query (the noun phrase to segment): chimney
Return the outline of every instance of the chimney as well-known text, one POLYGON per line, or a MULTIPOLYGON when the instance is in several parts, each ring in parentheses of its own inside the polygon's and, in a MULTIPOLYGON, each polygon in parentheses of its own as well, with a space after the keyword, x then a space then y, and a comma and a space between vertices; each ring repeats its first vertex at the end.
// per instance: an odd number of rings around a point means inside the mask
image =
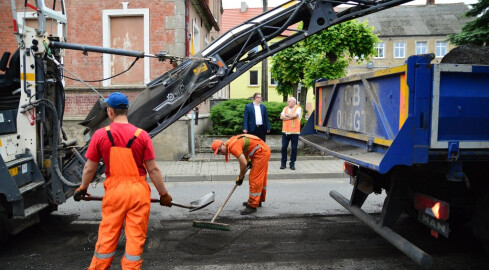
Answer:
POLYGON ((241 4, 241 13, 245 13, 248 7, 246 3, 247 2, 242 1, 241 4))
POLYGON ((426 0, 426 5, 435 5, 435 0, 426 0))

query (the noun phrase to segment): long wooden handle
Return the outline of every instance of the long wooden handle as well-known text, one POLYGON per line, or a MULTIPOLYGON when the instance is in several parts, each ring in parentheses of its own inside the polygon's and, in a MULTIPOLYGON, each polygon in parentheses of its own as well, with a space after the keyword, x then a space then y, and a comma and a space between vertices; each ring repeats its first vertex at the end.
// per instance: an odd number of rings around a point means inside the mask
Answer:
MULTIPOLYGON (((85 196, 81 198, 81 199, 85 201, 102 201, 103 199, 103 197, 97 196, 85 196)), ((175 202, 172 201, 172 205, 179 207, 189 209, 193 209, 197 206, 187 205, 175 202)), ((159 203, 160 201, 160 200, 155 198, 151 198, 151 202, 154 203, 159 203)))
POLYGON ((238 185, 236 184, 224 202, 218 210, 217 212, 211 221, 212 224, 214 221, 220 213, 227 202, 237 187, 238 185))

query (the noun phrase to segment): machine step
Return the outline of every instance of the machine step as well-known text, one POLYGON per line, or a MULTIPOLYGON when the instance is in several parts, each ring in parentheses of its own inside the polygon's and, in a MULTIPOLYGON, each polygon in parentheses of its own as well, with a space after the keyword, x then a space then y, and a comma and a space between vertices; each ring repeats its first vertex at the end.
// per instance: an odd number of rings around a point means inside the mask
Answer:
POLYGON ((29 207, 24 210, 24 216, 14 216, 14 219, 21 219, 26 218, 48 207, 50 205, 47 203, 37 203, 39 204, 35 204, 29 207))
POLYGON ((25 157, 18 159, 13 160, 5 163, 7 167, 8 168, 10 169, 11 168, 28 162, 34 159, 32 156, 27 156, 29 157, 25 157))
POLYGON ((19 192, 22 194, 26 194, 25 193, 38 187, 43 185, 46 182, 41 181, 39 182, 32 182, 19 188, 19 192))

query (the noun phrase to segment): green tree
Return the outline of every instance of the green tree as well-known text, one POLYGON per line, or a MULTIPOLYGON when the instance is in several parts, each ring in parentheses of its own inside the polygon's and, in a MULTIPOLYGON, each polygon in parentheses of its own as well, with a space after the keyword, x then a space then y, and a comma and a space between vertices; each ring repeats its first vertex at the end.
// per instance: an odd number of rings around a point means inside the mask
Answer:
POLYGON ((307 53, 305 48, 300 42, 275 54, 272 58, 271 75, 277 82, 277 92, 283 96, 285 101, 287 100, 287 96, 292 94, 295 98, 297 95, 297 86, 299 81, 303 78, 305 69, 305 63, 303 58, 307 53))
MULTIPOLYGON (((355 20, 351 20, 331 27, 316 34, 290 47, 279 52, 272 57, 272 63, 271 72, 272 76, 278 83, 278 85, 291 86, 294 97, 297 97, 297 87, 300 81, 303 85, 299 102, 305 104, 307 97, 307 89, 313 86, 314 80, 320 78, 332 79, 341 77, 346 75, 346 69, 349 65, 350 59, 355 59, 356 62, 368 61, 370 57, 376 55, 375 44, 380 41, 377 36, 373 34, 373 27, 370 27, 366 22, 360 23, 355 20)), ((278 94, 290 94, 290 92, 283 91, 278 94)))
POLYGON ((287 102, 287 97, 291 95, 293 93, 293 89, 292 84, 291 84, 287 82, 282 82, 278 81, 277 83, 276 90, 278 94, 283 96, 283 102, 287 102))
POLYGON ((479 0, 479 2, 475 4, 471 5, 472 9, 465 13, 465 16, 471 18, 475 18, 475 19, 465 24, 462 29, 461 33, 457 34, 451 34, 448 39, 452 44, 459 45, 465 45, 472 44, 480 46, 487 46, 489 43, 489 0, 479 0))

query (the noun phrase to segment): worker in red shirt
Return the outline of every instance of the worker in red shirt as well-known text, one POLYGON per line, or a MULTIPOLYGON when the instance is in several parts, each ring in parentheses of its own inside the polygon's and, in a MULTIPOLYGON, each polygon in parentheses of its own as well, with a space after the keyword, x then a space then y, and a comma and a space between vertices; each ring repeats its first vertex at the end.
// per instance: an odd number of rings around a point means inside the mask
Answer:
POLYGON ((125 252, 121 260, 122 269, 140 269, 142 264, 142 254, 147 232, 151 199, 151 191, 146 179, 147 171, 152 182, 160 195, 160 204, 168 207, 172 206, 172 199, 165 186, 161 172, 156 163, 152 142, 147 132, 134 126, 128 122, 127 114, 129 105, 128 99, 124 94, 117 92, 112 94, 106 99, 108 116, 111 121, 110 125, 95 132, 92 137, 86 153, 87 161, 83 170, 81 186, 75 191, 74 198, 78 202, 83 196, 88 195, 87 190, 89 184, 93 178, 101 158, 104 162, 106 178, 104 182, 105 194, 102 203, 102 220, 99 227, 98 238, 91 264, 88 269, 109 269, 113 260, 123 223, 126 237, 126 243, 125 252))
POLYGON ((251 168, 249 176, 250 193, 248 201, 242 204, 247 207, 240 213, 243 215, 248 215, 256 212, 258 207, 262 205, 266 198, 266 193, 268 169, 268 164, 271 154, 269 146, 257 136, 246 134, 240 134, 232 137, 225 143, 220 140, 214 140, 211 147, 214 152, 214 155, 219 154, 225 155, 225 161, 228 162, 228 157, 230 153, 238 159, 240 166, 240 173, 236 180, 236 184, 241 185, 248 169, 251 168))

